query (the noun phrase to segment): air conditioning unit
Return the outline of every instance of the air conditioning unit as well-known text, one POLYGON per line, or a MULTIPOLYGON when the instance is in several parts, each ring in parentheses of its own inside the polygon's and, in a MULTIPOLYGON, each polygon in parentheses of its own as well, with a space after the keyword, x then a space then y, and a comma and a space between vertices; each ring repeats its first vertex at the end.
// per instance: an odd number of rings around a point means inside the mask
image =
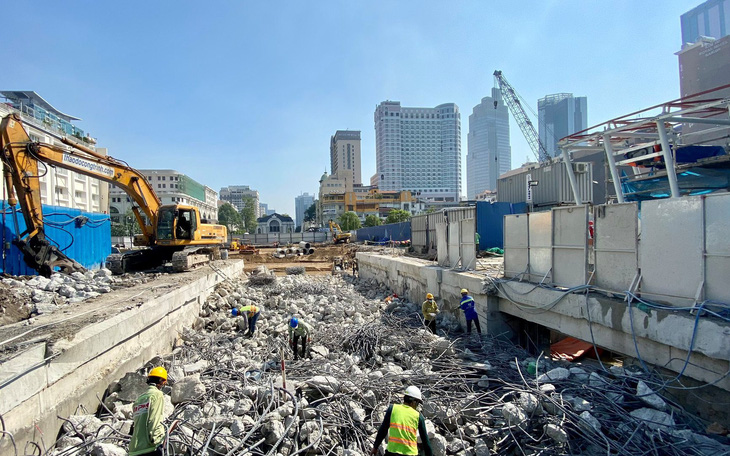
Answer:
POLYGON ((573 169, 575 173, 586 173, 587 171, 588 164, 586 163, 573 163, 573 169))

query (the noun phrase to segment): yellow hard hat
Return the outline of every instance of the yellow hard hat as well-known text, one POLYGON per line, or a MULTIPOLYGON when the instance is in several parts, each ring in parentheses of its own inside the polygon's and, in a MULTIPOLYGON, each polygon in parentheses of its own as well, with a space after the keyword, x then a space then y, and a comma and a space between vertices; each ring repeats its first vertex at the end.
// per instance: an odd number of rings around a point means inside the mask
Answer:
POLYGON ((433 299, 434 296, 432 295, 434 294, 428 293, 427 292, 426 298, 429 299, 433 299))
POLYGON ((468 290, 464 288, 465 289, 461 289, 460 293, 463 294, 467 294, 468 292, 468 290))
POLYGON ((149 372, 148 376, 151 377, 157 377, 161 378, 165 380, 168 378, 166 369, 163 367, 155 367, 149 372))

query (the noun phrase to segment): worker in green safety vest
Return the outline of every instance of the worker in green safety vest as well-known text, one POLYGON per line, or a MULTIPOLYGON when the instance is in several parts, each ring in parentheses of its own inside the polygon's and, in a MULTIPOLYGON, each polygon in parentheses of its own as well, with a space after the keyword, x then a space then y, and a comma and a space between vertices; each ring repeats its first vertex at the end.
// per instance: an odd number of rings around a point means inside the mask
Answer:
POLYGON ((147 391, 141 395, 133 404, 133 430, 129 446, 129 456, 141 455, 148 456, 163 456, 162 448, 166 432, 163 423, 164 398, 161 388, 167 384, 167 370, 163 367, 155 367, 149 373, 147 382, 149 386, 147 391))
POLYGON ((409 386, 405 391, 403 404, 394 404, 387 409, 384 419, 378 431, 371 454, 375 455, 387 434, 388 440, 385 456, 400 455, 419 455, 418 444, 419 434, 423 444, 425 456, 433 456, 433 451, 428 437, 424 418, 417 409, 422 402, 421 392, 417 386, 409 386))

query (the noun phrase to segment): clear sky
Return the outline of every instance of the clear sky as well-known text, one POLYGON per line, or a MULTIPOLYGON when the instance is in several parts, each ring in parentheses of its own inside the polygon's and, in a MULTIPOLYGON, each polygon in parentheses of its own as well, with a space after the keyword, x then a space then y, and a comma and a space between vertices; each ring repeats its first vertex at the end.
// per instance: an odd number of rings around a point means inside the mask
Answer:
MULTIPOLYGON (((536 112, 537 98, 562 91, 588 97, 588 123, 593 125, 679 96, 677 52, 681 46, 679 16, 702 1, 576 0, 474 1, 470 0, 366 1, 139 1, 113 2, 90 0, 3 2, 0 35, 0 90, 34 90, 61 111, 84 119, 76 124, 99 140, 98 145, 137 168, 173 168, 218 191, 226 185, 249 185, 260 192, 260 200, 281 213, 294 214, 294 197, 304 192, 317 193, 319 176, 329 168, 329 139, 338 129, 362 130, 362 181, 367 185, 375 172, 374 109, 381 101, 394 100, 408 107, 430 107, 454 101, 462 112, 462 164, 467 154, 468 115, 494 85, 492 73, 498 68, 536 112)), ((514 168, 533 156, 515 123, 510 121, 514 168)), ((463 164, 462 194, 466 186, 463 164)))

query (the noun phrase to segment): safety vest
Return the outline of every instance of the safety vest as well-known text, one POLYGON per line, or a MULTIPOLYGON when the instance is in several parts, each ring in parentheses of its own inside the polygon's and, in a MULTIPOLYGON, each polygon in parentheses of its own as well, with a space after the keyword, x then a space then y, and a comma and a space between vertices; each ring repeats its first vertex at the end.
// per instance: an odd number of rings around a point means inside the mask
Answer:
POLYGON ((398 404, 394 404, 391 413, 387 449, 389 452, 407 455, 418 455, 417 438, 419 421, 420 415, 418 411, 406 405, 398 404))
POLYGON ((244 306, 240 308, 241 313, 242 312, 248 312, 248 316, 251 317, 257 313, 258 313, 260 309, 256 306, 254 305, 250 305, 248 306, 244 306))

